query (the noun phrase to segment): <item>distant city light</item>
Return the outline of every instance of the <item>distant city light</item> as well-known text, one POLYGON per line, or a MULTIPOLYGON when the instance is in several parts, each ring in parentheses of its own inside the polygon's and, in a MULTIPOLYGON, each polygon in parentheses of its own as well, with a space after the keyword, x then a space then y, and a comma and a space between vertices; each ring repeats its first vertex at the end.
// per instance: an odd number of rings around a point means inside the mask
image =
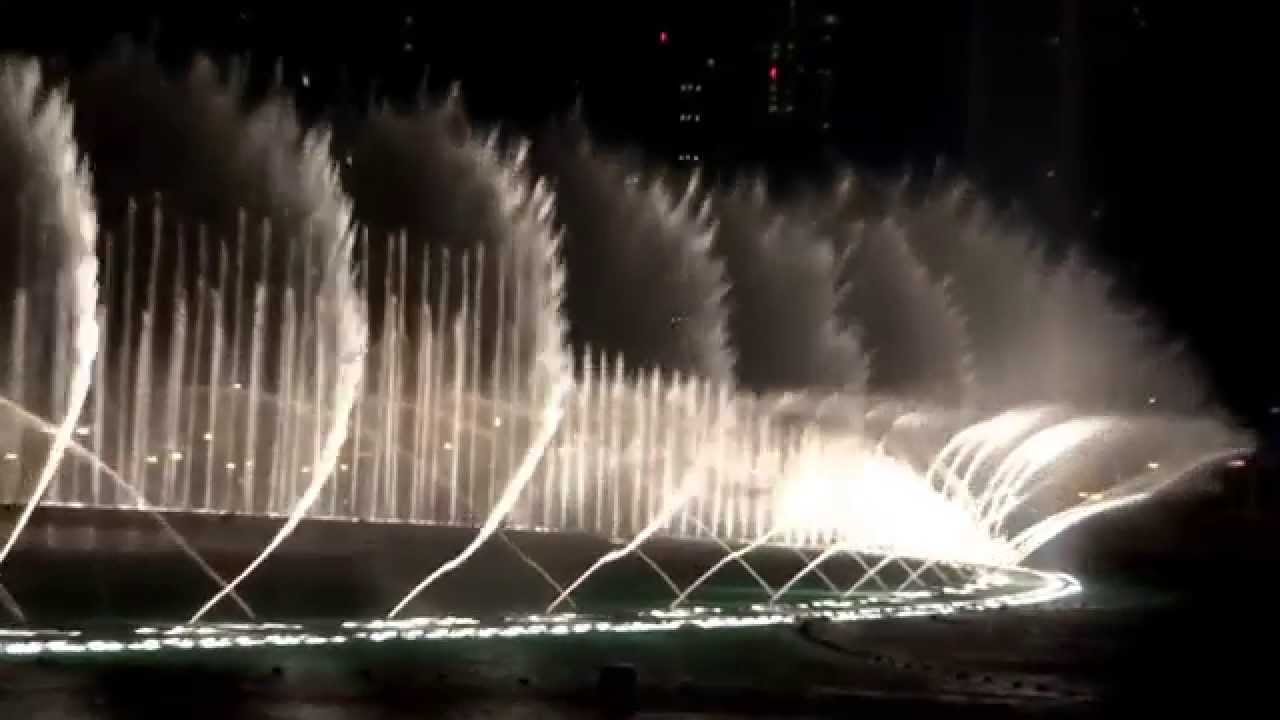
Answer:
POLYGON ((308 74, 303 74, 301 77, 301 83, 304 88, 310 88, 310 80, 308 74))
POLYGON ((1245 467, 1247 463, 1245 459, 1241 458, 1237 458, 1229 461, 1227 464, 1228 467, 1237 469, 1245 467))
POLYGON ((769 77, 771 81, 777 81, 779 73, 778 67, 776 65, 772 65, 769 69, 769 77))
POLYGON ((666 45, 669 41, 669 34, 665 31, 660 31, 658 38, 659 40, 659 44, 666 45))

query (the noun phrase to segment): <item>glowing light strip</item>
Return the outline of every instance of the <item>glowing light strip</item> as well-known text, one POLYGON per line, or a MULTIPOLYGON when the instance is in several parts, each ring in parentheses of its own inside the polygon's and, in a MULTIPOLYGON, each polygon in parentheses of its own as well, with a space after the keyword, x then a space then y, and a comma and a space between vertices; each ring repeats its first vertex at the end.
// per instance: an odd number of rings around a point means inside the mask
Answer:
POLYGON ((781 606, 759 604, 734 611, 711 607, 648 610, 625 620, 597 618, 577 613, 518 616, 487 625, 474 618, 454 616, 345 622, 335 632, 307 631, 301 625, 276 623, 176 626, 171 628, 141 627, 132 630, 134 638, 82 639, 82 630, 0 630, 0 656, 19 658, 46 655, 106 655, 133 653, 228 650, 240 648, 322 646, 359 642, 474 640, 615 633, 626 634, 673 631, 688 627, 703 630, 734 629, 794 624, 807 619, 823 619, 839 623, 944 615, 1049 603, 1080 592, 1081 584, 1071 575, 1015 570, 1022 583, 1011 579, 1004 571, 990 570, 964 586, 929 593, 905 592, 883 599, 881 605, 868 605, 868 597, 848 600, 826 599, 781 606), (1019 585, 1022 589, 1004 594, 943 599, 947 595, 979 593, 1019 585))

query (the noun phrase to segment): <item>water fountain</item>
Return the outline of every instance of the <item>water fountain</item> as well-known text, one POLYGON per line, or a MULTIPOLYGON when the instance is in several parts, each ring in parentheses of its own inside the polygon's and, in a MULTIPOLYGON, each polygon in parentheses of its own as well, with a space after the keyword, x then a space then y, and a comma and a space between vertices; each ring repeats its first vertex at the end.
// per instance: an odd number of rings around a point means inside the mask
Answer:
MULTIPOLYGON (((163 102, 191 102, 214 117, 178 144, 218 137, 240 162, 208 169, 213 209, 181 194, 124 201, 95 246, 93 206, 61 96, 51 95, 38 113, 32 72, 6 63, 3 77, 23 90, 4 99, 5 154, 29 153, 31 167, 0 179, 2 195, 56 199, 52 225, 15 224, 19 246, 39 254, 2 310, 8 346, 0 424, 0 503, 23 508, 0 558, 18 547, 36 505, 49 511, 277 519, 269 543, 228 584, 183 540, 183 546, 222 587, 190 619, 194 624, 230 595, 250 574, 273 572, 266 559, 308 522, 477 530, 389 610, 397 618, 446 575, 468 566, 495 533, 556 592, 545 619, 389 619, 325 635, 257 625, 242 632, 207 624, 205 646, 177 627, 163 637, 99 638, 103 652, 221 646, 608 631, 612 622, 551 615, 604 568, 639 554, 673 595, 620 631, 772 624, 810 615, 861 620, 890 613, 874 602, 917 587, 928 596, 913 613, 1045 600, 1079 589, 1070 578, 1016 567, 1035 548, 1091 514, 1145 499, 1195 464, 1247 446, 1228 424, 1198 411, 1199 386, 1078 257, 1050 260, 959 188, 852 199, 847 183, 813 205, 778 203, 761 187, 719 190, 639 172, 587 144, 542 149, 471 131, 456 99, 440 109, 376 115, 341 163, 332 162, 327 136, 304 132, 281 96, 243 112, 204 74, 163 102), (613 542, 570 582, 557 581, 516 533, 613 542), (628 352, 626 335, 598 318, 609 281, 580 263, 617 225, 624 248, 606 248, 617 273, 640 261, 607 311, 621 323, 633 316, 648 352, 628 352), (747 567, 763 592, 758 607, 683 606, 706 596, 713 579, 733 562, 747 567), (662 561, 661 543, 719 553, 690 573, 662 561), (768 578, 753 565, 775 547, 811 551, 768 578), (1099 456, 1126 469, 1113 480, 1087 471, 1099 456), (809 574, 821 574, 823 601, 797 592, 809 574), (30 488, 22 467, 33 454, 48 461, 30 488), (1027 287, 1014 309, 992 294, 1027 287), (251 193, 239 212, 222 196, 251 193), (938 600, 939 585, 957 594, 953 605, 938 600)), ((80 646, 60 635, 37 635, 2 647, 13 655, 80 646)))

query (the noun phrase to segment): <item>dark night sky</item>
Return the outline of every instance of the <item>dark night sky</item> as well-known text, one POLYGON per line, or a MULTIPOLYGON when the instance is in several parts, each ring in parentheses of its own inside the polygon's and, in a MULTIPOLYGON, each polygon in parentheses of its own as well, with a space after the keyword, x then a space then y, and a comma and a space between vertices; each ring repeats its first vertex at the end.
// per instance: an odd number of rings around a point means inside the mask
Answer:
MULTIPOLYGON (((1224 171, 1235 104, 1221 98, 1207 13, 1169 3, 1078 1, 1077 118, 1070 156, 1079 173, 1065 228, 1084 241, 1133 294, 1205 360, 1225 400, 1235 411, 1261 421, 1280 399, 1280 383, 1272 378, 1280 354, 1269 341, 1269 238, 1239 228, 1241 200, 1225 201, 1244 177, 1224 171)), ((715 45, 756 31, 739 2, 687 2, 516 4, 361 3, 294 11, 263 4, 193 8, 74 11, 51 2, 4 9, 0 49, 64 58, 74 66, 90 61, 122 32, 151 43, 178 68, 197 49, 219 54, 249 51, 264 76, 281 55, 303 107, 312 112, 327 108, 344 67, 353 102, 366 96, 373 76, 384 93, 408 99, 427 66, 433 92, 461 80, 470 110, 481 120, 532 131, 582 94, 596 133, 643 148, 647 136, 638 107, 659 29, 715 45), (293 73, 304 66, 313 78, 311 89, 298 88, 293 73)), ((1055 159, 1059 102, 1060 3, 970 0, 962 2, 843 3, 836 150, 855 164, 890 171, 931 166, 937 158, 979 176, 1002 201, 1036 207, 1044 195, 1044 168, 1055 159), (971 45, 976 23, 985 41, 983 78, 988 111, 973 124, 971 45), (976 135, 980 152, 965 146, 976 135)))

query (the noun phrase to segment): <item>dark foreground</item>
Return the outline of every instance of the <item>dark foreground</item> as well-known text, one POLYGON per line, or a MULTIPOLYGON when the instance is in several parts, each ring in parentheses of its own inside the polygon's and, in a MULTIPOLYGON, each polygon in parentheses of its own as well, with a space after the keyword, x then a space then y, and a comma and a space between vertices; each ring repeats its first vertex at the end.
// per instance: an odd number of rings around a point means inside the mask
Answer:
MULTIPOLYGON (((970 617, 708 632, 693 630, 658 635, 598 636, 278 649, 150 656, 105 662, 86 659, 0 662, 0 718, 252 718, 362 720, 367 718, 844 717, 862 714, 909 717, 1108 716, 1121 711, 1147 714, 1209 703, 1226 717, 1242 715, 1267 689, 1268 655, 1278 636, 1261 593, 1250 594, 1248 556, 1201 556, 1180 569, 1129 573, 1115 563, 1090 563, 1102 580, 1083 574, 1086 594, 1052 608, 999 611, 970 617), (1123 586, 1105 579, 1123 576, 1139 579, 1123 586)), ((139 523, 100 519, 67 535, 67 519, 46 515, 0 578, 38 619, 53 623, 89 608, 103 618, 167 614, 202 600, 210 587, 197 570, 186 568, 139 523)), ((369 616, 465 541, 467 532, 434 532, 418 542, 394 528, 340 528, 312 525, 244 593, 260 612, 301 607, 326 616, 353 604, 369 616)), ((452 605, 497 609, 505 603, 538 606, 550 595, 492 542, 467 572, 428 592, 417 612, 448 611, 452 605)), ((270 528, 234 520, 198 519, 185 529, 220 571, 232 572, 270 528)), ((562 580, 600 551, 587 538, 558 543, 548 536, 516 539, 562 580)), ((636 596, 662 598, 662 585, 635 565, 624 565, 583 595, 603 607, 636 596)), ((652 548, 682 584, 709 561, 660 547, 652 548)), ((749 586, 730 571, 713 593, 751 592, 749 586)), ((789 569, 783 557, 765 557, 760 564, 781 573, 789 569)))

